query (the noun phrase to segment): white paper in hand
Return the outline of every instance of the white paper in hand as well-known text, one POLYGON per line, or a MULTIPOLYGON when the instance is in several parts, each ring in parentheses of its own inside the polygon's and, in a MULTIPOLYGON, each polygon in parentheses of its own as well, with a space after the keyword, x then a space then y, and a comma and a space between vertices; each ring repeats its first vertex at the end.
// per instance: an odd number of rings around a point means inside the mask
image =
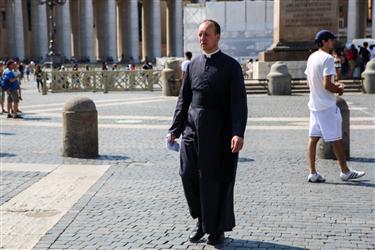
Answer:
POLYGON ((171 142, 167 140, 166 141, 166 146, 168 150, 172 150, 173 151, 179 152, 180 147, 179 143, 178 143, 175 141, 171 142))
POLYGON ((172 142, 171 138, 171 134, 167 134, 167 136, 165 138, 166 143, 166 147, 169 151, 170 150, 174 151, 179 152, 180 145, 176 142, 178 141, 173 140, 172 142))

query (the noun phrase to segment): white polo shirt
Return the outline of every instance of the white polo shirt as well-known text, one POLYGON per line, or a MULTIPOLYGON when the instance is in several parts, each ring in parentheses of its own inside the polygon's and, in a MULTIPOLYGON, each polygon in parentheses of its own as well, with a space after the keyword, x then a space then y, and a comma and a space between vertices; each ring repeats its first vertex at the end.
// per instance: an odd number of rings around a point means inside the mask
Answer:
POLYGON ((334 81, 334 76, 336 75, 336 71, 334 65, 334 58, 329 54, 323 51, 319 50, 309 56, 305 73, 307 76, 308 83, 310 88, 310 98, 308 106, 311 111, 318 111, 328 109, 336 106, 336 99, 335 94, 329 91, 324 88, 324 77, 332 74, 332 84, 334 81))
POLYGON ((187 68, 191 61, 190 60, 186 60, 182 62, 181 66, 181 70, 184 72, 188 71, 187 70, 187 68))

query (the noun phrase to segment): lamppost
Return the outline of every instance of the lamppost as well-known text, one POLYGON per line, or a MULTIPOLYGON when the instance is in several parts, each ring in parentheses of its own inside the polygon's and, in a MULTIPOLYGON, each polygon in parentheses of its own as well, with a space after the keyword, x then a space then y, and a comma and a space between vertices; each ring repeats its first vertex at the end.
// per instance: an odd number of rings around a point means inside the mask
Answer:
POLYGON ((48 46, 48 57, 52 67, 55 68, 58 64, 56 59, 57 55, 55 52, 55 39, 56 27, 56 23, 54 19, 54 7, 58 5, 64 5, 66 2, 66 0, 39 0, 39 4, 41 5, 46 4, 48 8, 48 22, 49 30, 48 37, 49 41, 48 46))

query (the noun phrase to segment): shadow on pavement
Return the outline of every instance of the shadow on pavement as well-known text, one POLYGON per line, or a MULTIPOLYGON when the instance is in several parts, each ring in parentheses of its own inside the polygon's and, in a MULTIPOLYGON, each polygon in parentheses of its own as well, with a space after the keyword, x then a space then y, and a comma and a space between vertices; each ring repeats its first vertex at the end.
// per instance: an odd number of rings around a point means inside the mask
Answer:
POLYGON ((0 132, 0 135, 10 136, 13 135, 17 135, 14 133, 4 132, 0 132))
POLYGON ((122 155, 99 155, 99 157, 94 159, 98 160, 102 160, 117 161, 121 161, 128 160, 129 158, 129 157, 122 155))
POLYGON ((15 157, 16 155, 17 154, 7 153, 1 153, 0 151, 0 157, 15 157))
POLYGON ((226 238, 224 244, 220 246, 215 246, 216 249, 232 249, 236 248, 245 249, 260 249, 258 248, 265 249, 283 249, 300 250, 304 250, 308 248, 293 247, 295 246, 278 244, 276 243, 259 241, 247 240, 242 240, 230 238, 226 238))
POLYGON ((375 163, 375 158, 358 157, 351 157, 349 160, 349 161, 354 162, 370 163, 375 163))
POLYGON ((357 186, 370 187, 374 188, 375 187, 375 183, 373 183, 369 180, 352 180, 354 181, 338 182, 325 182, 321 184, 325 184, 336 185, 353 186, 357 186))
POLYGON ((254 159, 242 157, 239 157, 238 160, 238 162, 251 162, 256 161, 254 159))
POLYGON ((51 118, 45 117, 24 117, 23 120, 28 121, 44 121, 51 120, 51 118))

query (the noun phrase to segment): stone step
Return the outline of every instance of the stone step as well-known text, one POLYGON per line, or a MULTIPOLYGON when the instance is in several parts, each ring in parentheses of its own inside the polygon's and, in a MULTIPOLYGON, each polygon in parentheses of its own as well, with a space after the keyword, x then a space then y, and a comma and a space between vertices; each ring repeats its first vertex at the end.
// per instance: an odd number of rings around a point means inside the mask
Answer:
POLYGON ((267 94, 267 92, 265 89, 264 91, 258 90, 255 91, 251 90, 246 90, 246 93, 249 94, 267 94))
MULTIPOLYGON (((249 94, 267 94, 267 85, 262 84, 255 80, 245 80, 245 85, 246 93, 249 94)), ((360 81, 356 82, 354 82, 350 80, 344 80, 343 82, 345 85, 345 92, 355 93, 362 92, 362 86, 360 81)), ((292 86, 292 93, 309 93, 309 88, 306 82, 304 81, 300 81, 302 82, 294 82, 292 86)))

